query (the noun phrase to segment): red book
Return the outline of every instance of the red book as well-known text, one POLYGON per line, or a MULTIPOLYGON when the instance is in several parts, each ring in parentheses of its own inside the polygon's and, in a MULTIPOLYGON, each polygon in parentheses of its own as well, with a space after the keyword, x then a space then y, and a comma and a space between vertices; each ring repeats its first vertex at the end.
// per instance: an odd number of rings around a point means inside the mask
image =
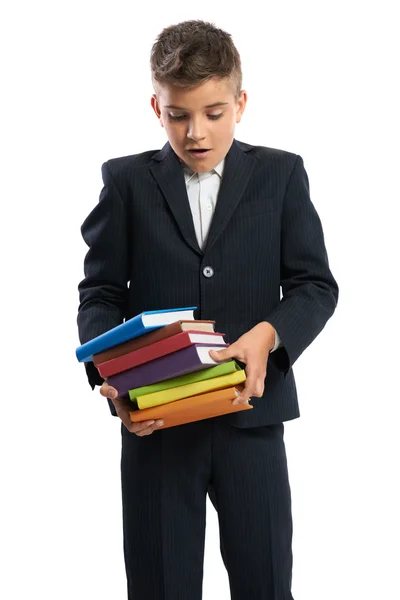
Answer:
POLYGON ((96 367, 100 364, 117 357, 149 345, 177 334, 183 331, 205 331, 214 332, 215 321, 211 320, 180 320, 173 323, 149 332, 139 337, 110 348, 93 356, 93 362, 96 367))
POLYGON ((97 369, 102 377, 106 378, 172 353, 190 346, 194 344, 211 346, 213 345, 220 346, 225 344, 222 333, 212 332, 186 331, 164 339, 139 349, 130 352, 97 365, 97 369))

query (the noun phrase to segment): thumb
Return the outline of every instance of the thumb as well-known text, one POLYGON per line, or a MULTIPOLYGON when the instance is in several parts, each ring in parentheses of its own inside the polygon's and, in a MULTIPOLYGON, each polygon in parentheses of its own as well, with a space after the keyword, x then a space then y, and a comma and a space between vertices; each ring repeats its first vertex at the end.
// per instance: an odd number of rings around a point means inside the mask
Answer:
POLYGON ((209 354, 213 360, 220 361, 226 360, 232 358, 234 354, 231 350, 232 346, 228 346, 230 347, 219 350, 211 350, 210 349, 209 354))
POLYGON ((114 388, 110 387, 108 393, 108 397, 112 400, 113 400, 117 399, 118 395, 118 391, 114 388))
POLYGON ((108 385, 107 382, 103 382, 103 383, 100 389, 100 393, 102 396, 110 398, 112 400, 118 396, 118 391, 114 388, 108 385))

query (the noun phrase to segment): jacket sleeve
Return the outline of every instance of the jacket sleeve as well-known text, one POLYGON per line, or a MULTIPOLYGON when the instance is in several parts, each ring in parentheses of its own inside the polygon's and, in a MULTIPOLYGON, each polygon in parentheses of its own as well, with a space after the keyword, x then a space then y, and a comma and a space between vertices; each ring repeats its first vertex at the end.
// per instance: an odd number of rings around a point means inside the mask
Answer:
POLYGON ((281 339, 282 346, 272 353, 269 358, 277 368, 286 374, 301 354, 311 343, 321 331, 334 312, 338 301, 338 286, 330 270, 321 222, 310 198, 308 177, 301 156, 297 157, 288 181, 283 202, 281 232, 281 259, 280 280, 282 291, 282 297, 280 303, 265 319, 273 325, 281 339))
MULTIPOLYGON (((79 302, 77 321, 80 344, 84 343, 122 323, 126 315, 129 273, 127 244, 128 234, 128 221, 125 204, 110 171, 108 164, 104 163, 102 167, 102 176, 104 185, 100 194, 99 202, 85 220, 81 227, 82 237, 89 248, 84 260, 84 279, 78 284, 79 302)), ((95 385, 101 385, 103 381, 92 361, 84 364, 90 386, 94 389, 95 385)), ((108 400, 111 413, 116 416, 114 405, 108 400)))

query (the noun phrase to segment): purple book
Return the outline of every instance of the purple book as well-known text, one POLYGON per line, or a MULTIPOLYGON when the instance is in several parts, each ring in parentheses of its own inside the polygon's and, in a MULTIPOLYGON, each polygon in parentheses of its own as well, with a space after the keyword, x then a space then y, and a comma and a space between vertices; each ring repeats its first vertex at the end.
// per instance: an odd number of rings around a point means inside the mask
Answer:
POLYGON ((214 366, 218 363, 209 356, 209 350, 218 350, 226 348, 229 344, 219 345, 206 345, 195 344, 183 349, 114 375, 107 378, 107 383, 111 386, 118 390, 119 397, 123 397, 127 396, 129 390, 151 384, 166 380, 214 366))

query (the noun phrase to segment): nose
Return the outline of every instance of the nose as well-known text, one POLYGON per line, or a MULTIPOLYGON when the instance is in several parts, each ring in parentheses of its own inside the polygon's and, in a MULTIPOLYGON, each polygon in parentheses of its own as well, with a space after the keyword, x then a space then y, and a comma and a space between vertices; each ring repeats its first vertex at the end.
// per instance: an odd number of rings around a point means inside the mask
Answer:
POLYGON ((202 140, 206 137, 205 132, 204 123, 203 125, 200 119, 192 119, 191 121, 190 119, 187 135, 187 137, 193 140, 198 141, 202 140))

